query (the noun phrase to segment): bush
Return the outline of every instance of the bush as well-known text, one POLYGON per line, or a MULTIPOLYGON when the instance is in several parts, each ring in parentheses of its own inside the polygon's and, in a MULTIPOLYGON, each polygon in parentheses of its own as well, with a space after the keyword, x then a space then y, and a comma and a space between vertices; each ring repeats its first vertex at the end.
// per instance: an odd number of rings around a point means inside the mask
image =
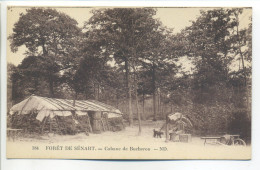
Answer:
POLYGON ((241 138, 246 140, 248 142, 246 143, 251 142, 251 121, 248 117, 247 115, 248 110, 244 109, 237 109, 232 112, 232 116, 229 122, 228 131, 231 134, 239 134, 241 138))

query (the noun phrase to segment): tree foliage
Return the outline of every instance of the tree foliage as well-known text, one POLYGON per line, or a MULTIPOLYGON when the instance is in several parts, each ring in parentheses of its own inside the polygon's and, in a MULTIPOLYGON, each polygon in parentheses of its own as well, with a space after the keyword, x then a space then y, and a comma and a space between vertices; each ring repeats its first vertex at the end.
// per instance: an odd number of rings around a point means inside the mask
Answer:
POLYGON ((77 22, 73 19, 67 15, 56 10, 48 8, 31 8, 26 10, 26 14, 21 13, 18 22, 14 26, 13 30, 13 34, 8 37, 11 42, 11 50, 15 53, 18 49, 18 47, 25 45, 27 50, 25 55, 32 56, 38 56, 43 57, 40 62, 45 65, 42 66, 43 70, 48 76, 50 95, 54 97, 54 84, 56 80, 56 75, 62 70, 69 68, 74 61, 74 59, 78 54, 78 49, 76 48, 79 43, 79 37, 81 30, 77 26, 77 22))

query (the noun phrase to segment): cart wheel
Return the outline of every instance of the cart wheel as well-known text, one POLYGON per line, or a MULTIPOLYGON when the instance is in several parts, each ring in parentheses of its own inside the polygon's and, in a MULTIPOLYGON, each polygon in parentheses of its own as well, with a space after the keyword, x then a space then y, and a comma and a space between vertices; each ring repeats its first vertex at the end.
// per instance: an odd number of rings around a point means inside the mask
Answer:
POLYGON ((241 146, 246 146, 246 143, 241 139, 235 139, 234 141, 234 145, 241 146))

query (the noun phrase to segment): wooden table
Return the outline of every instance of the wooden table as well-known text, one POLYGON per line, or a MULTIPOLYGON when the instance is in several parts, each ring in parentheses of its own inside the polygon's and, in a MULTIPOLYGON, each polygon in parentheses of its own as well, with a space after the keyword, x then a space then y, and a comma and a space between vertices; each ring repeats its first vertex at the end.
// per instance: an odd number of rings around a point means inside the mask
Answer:
POLYGON ((13 139, 11 140, 15 141, 17 137, 19 132, 23 131, 23 129, 15 129, 7 128, 7 138, 9 139, 13 139))
POLYGON ((211 144, 221 144, 220 141, 221 137, 202 137, 200 138, 206 140, 204 142, 204 146, 206 143, 211 144), (211 142, 207 142, 207 140, 210 140, 211 142), (213 141, 214 142, 212 142, 212 141, 213 141))

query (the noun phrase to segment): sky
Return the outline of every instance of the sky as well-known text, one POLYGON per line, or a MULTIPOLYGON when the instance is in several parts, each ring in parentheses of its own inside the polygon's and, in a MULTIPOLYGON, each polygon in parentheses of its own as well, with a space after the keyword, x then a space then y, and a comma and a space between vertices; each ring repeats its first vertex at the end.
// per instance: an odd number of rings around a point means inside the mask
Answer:
MULTIPOLYGON (((157 8, 157 12, 155 18, 157 18, 161 21, 163 25, 169 28, 173 28, 173 33, 177 33, 186 27, 191 25, 191 21, 195 21, 200 14, 200 10, 205 10, 211 8, 157 8)), ((64 13, 75 19, 78 23, 78 27, 83 27, 84 23, 92 16, 91 11, 95 8, 85 7, 70 7, 72 8, 66 7, 58 7, 54 8, 64 13)), ((8 10, 7 17, 7 36, 11 35, 14 25, 19 19, 20 13, 26 13, 26 7, 13 7, 8 10)), ((10 43, 7 39, 7 62, 11 63, 17 66, 17 65, 21 63, 25 56, 24 54, 26 49, 25 46, 21 46, 16 53, 12 53, 10 49, 10 43)), ((251 15, 251 10, 246 9, 240 18, 241 22, 240 22, 242 26, 248 25, 249 21, 248 19, 251 15)), ((189 70, 191 66, 190 62, 184 59, 180 61, 185 68, 189 70)))

